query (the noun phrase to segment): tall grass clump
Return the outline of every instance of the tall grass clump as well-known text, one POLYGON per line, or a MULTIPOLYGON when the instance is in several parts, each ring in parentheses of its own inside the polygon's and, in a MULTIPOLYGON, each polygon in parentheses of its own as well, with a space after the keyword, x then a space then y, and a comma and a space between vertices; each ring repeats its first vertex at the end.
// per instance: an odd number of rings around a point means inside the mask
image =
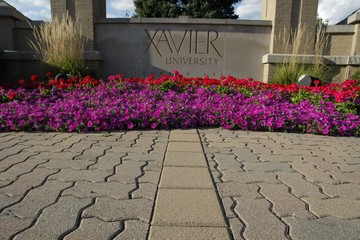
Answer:
POLYGON ((271 78, 272 82, 284 84, 289 84, 296 83, 301 75, 308 74, 318 78, 324 83, 329 81, 330 68, 324 64, 322 56, 327 54, 329 48, 328 39, 323 25, 318 26, 316 34, 315 43, 309 35, 306 26, 300 26, 296 31, 288 33, 284 30, 277 37, 275 41, 279 41, 284 47, 284 52, 289 54, 282 63, 276 65, 276 67, 271 78), (312 55, 308 55, 310 51, 312 55))
POLYGON ((39 28, 33 27, 34 41, 30 40, 28 41, 33 50, 37 52, 38 59, 49 66, 50 70, 65 73, 69 73, 73 75, 81 75, 81 72, 86 68, 84 64, 83 55, 85 48, 85 41, 82 37, 82 30, 79 24, 71 18, 68 13, 59 18, 57 16, 53 18, 51 22, 44 23, 39 28))

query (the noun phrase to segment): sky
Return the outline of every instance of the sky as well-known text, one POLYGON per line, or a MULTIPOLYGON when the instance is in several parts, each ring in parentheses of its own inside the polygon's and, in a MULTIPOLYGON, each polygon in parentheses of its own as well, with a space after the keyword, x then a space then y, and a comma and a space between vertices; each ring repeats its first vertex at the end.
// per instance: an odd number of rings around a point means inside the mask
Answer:
MULTIPOLYGON (((318 14, 323 20, 328 20, 330 25, 335 24, 360 8, 360 0, 319 0, 318 14)), ((4 0, 6 1, 29 18, 33 20, 44 20, 48 21, 51 19, 50 8, 50 0, 4 0)), ((132 16, 134 12, 133 0, 106 0, 107 4, 107 17, 112 18, 120 18, 130 16, 132 16)), ((238 16, 239 14, 239 19, 260 19, 261 11, 261 4, 262 0, 242 0, 239 4, 235 5, 235 11, 238 16)))

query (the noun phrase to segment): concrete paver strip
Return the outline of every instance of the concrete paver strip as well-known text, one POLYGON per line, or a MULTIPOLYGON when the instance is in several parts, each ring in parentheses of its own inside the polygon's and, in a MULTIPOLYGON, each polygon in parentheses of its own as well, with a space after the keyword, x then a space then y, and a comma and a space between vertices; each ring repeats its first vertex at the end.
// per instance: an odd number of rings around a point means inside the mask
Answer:
POLYGON ((182 240, 186 239, 199 240, 210 240, 208 239, 217 240, 223 240, 228 238, 228 233, 226 227, 178 227, 172 226, 174 227, 162 226, 156 226, 151 228, 150 235, 150 239, 155 240, 160 240, 169 239, 169 236, 173 240, 182 240))

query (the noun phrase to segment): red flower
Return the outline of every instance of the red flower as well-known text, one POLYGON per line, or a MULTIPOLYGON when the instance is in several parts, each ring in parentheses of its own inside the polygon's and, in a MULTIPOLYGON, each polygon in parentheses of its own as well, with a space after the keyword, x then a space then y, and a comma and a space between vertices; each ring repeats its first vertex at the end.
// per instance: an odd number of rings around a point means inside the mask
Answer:
POLYGON ((17 94, 15 93, 17 92, 9 92, 8 95, 10 100, 11 100, 15 99, 17 94))
POLYGON ((52 75, 52 71, 51 73, 50 71, 46 73, 47 78, 48 77, 51 77, 52 75))
POLYGON ((317 87, 320 83, 320 80, 318 79, 314 80, 315 87, 316 85, 317 87))
POLYGON ((19 85, 24 85, 25 83, 26 82, 22 79, 21 78, 18 82, 19 85))
POLYGON ((35 82, 36 81, 39 79, 39 76, 35 74, 31 76, 31 81, 35 82))

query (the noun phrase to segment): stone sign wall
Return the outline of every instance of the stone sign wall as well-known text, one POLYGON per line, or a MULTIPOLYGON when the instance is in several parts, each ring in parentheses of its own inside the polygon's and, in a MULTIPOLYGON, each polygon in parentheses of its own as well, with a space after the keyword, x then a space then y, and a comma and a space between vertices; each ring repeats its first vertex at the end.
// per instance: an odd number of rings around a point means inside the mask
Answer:
POLYGON ((218 77, 222 75, 232 75, 237 77, 246 78, 251 77, 262 81, 263 67, 260 58, 269 52, 269 46, 271 30, 271 21, 222 20, 196 19, 182 17, 178 19, 162 19, 160 24, 159 19, 135 19, 104 19, 96 23, 96 44, 95 48, 103 54, 104 60, 103 72, 110 75, 120 73, 130 77, 143 77, 153 74, 158 76, 164 73, 172 73, 175 69, 187 76, 203 76, 218 77))

